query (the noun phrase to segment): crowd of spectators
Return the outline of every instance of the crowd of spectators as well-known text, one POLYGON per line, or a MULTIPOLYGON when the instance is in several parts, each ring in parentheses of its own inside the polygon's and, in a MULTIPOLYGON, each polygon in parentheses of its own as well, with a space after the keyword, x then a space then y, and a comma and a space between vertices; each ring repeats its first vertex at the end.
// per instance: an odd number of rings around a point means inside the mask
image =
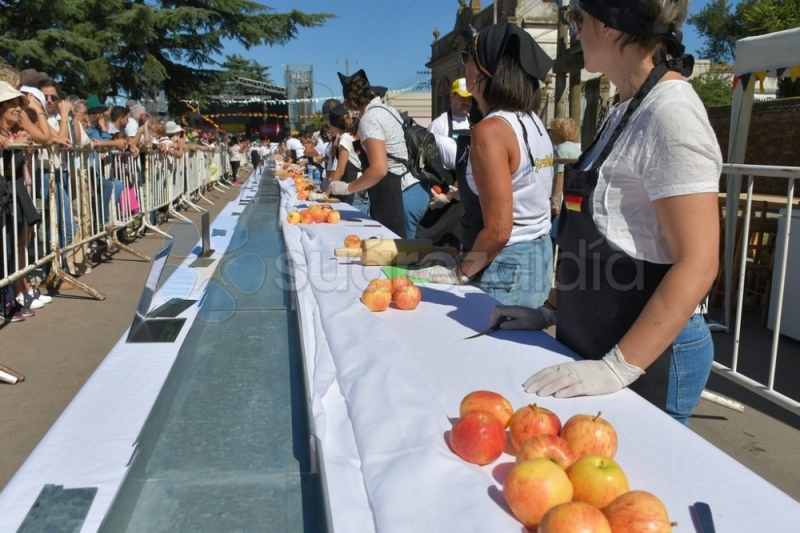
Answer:
MULTIPOLYGON (((3 62, 0 66, 0 149, 3 159, 3 170, 0 179, 0 221, 2 225, 4 277, 23 270, 34 261, 51 251, 50 219, 56 219, 58 228, 57 245, 63 251, 60 266, 64 273, 77 277, 91 270, 91 257, 108 246, 102 236, 83 246, 70 246, 85 236, 78 213, 92 212, 95 225, 88 228, 89 235, 116 222, 115 217, 122 212, 143 216, 131 181, 141 183, 144 157, 148 154, 164 154, 160 157, 182 158, 185 153, 221 150, 228 136, 222 131, 204 132, 184 126, 166 116, 151 112, 140 101, 105 103, 96 95, 66 95, 48 74, 31 69, 19 70, 3 62), (127 186, 109 163, 110 154, 128 159, 130 171, 127 186), (48 198, 52 188, 55 199, 55 212, 50 212, 48 198), (83 201, 86 208, 83 212, 77 205, 83 201), (79 177, 86 181, 76 186, 79 177)), ((18 322, 30 317, 54 299, 46 292, 69 290, 75 285, 50 273, 50 264, 46 263, 37 273, 38 286, 31 283, 32 273, 0 288, 0 304, 5 322, 18 322)), ((157 212, 149 213, 151 223, 158 221, 157 212)))

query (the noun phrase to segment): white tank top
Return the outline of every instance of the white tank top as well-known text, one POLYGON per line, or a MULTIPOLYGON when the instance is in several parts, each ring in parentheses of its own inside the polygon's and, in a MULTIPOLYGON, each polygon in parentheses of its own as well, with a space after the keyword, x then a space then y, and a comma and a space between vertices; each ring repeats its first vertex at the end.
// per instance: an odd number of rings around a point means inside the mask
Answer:
MULTIPOLYGON (((517 138, 520 157, 520 165, 511 175, 512 193, 513 225, 509 244, 535 239, 549 232, 551 227, 550 214, 550 196, 554 175, 554 149, 550 138, 541 120, 534 114, 526 114, 497 110, 489 113, 483 120, 493 117, 502 117, 513 130, 517 138), (527 145, 523 131, 523 124, 527 133, 527 145)), ((467 184, 474 193, 478 195, 470 162, 466 170, 467 184)))

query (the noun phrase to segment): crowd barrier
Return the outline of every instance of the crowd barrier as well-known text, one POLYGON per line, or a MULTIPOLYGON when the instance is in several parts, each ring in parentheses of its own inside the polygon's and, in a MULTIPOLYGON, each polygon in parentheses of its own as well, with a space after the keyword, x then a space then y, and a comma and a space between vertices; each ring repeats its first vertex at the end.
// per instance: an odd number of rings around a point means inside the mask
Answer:
POLYGON ((68 266, 72 274, 87 262, 88 255, 99 251, 124 251, 145 260, 151 259, 127 245, 146 228, 168 237, 156 224, 160 211, 191 223, 189 219, 177 212, 180 207, 200 209, 195 202, 210 188, 227 188, 232 180, 226 152, 188 149, 178 158, 155 149, 138 155, 111 149, 44 147, 16 145, 0 149, 3 164, 0 174, 5 190, 0 219, 3 254, 1 289, 38 270, 47 271, 47 281, 66 280, 96 299, 103 300, 104 295, 66 272, 63 267, 68 266), (38 217, 40 222, 30 227, 27 222, 38 217))
MULTIPOLYGON (((796 414, 800 414, 800 402, 774 390, 782 323, 790 245, 792 215, 795 202, 794 191, 795 180, 800 178, 800 167, 783 167, 759 165, 724 164, 723 174, 746 177, 746 192, 739 197, 728 195, 725 202, 724 259, 719 279, 724 283, 723 322, 718 328, 730 332, 732 326, 734 337, 730 367, 714 361, 713 371, 747 389, 796 414), (746 293, 749 298, 765 298, 762 304, 773 311, 774 325, 769 364, 767 383, 763 384, 739 371, 743 311, 746 293), (775 200, 783 203, 781 213, 769 212, 764 207, 760 216, 754 216, 754 182, 757 177, 786 180, 787 196, 775 200), (776 301, 767 304, 771 295, 776 301), (731 310, 736 313, 731 323, 731 310)), ((762 354, 748 353, 747 357, 758 358, 762 354)), ((729 183, 739 181, 729 179, 729 183)))

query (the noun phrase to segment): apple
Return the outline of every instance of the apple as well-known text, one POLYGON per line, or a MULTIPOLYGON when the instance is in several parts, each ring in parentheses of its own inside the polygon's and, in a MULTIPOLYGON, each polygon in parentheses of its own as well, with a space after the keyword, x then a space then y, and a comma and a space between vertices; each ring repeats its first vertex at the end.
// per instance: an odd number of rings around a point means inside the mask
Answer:
POLYGON ((505 499, 514 516, 528 529, 535 530, 544 514, 556 505, 571 501, 573 494, 573 488, 564 470, 550 460, 544 459, 532 459, 515 465, 508 474, 504 482, 503 493, 505 499))
POLYGON ((470 463, 481 465, 492 463, 502 455, 506 445, 506 435, 504 426, 495 416, 488 412, 479 410, 468 412, 456 421, 449 434, 449 443, 452 450, 460 457, 470 463))
POLYGON ((594 454, 612 458, 616 455, 618 441, 615 429, 608 421, 600 417, 601 413, 596 415, 578 414, 570 418, 564 425, 559 435, 566 440, 578 457, 594 454))
POLYGON ((557 415, 548 409, 539 407, 535 404, 531 404, 520 408, 512 415, 508 425, 512 443, 518 451, 522 444, 532 436, 545 433, 548 434, 558 435, 561 428, 561 422, 557 415))
POLYGON ((341 213, 336 210, 332 210, 328 212, 327 217, 327 222, 331 224, 337 224, 341 219, 341 213))
POLYGON ((602 510, 614 533, 633 533, 637 532, 660 533, 667 533, 672 531, 672 526, 665 505, 654 495, 645 491, 638 490, 624 493, 616 498, 602 510))
POLYGON ((413 285, 404 285, 399 288, 393 293, 392 297, 397 307, 402 310, 412 310, 416 308, 421 299, 421 291, 417 286, 412 284, 413 285))
POLYGON ((392 286, 391 280, 382 278, 376 278, 369 281, 367 288, 374 286, 378 286, 382 287, 391 292, 392 286))
POLYGON ((297 193, 297 199, 301 201, 304 201, 308 199, 309 193, 306 191, 301 191, 297 193))
POLYGON ((294 210, 287 214, 287 219, 288 223, 295 225, 300 223, 301 219, 300 214, 298 211, 294 210))
POLYGON ((371 311, 378 312, 386 310, 391 302, 391 293, 383 287, 374 286, 372 287, 367 287, 363 292, 361 298, 362 303, 371 311))
POLYGON ((460 416, 463 416, 466 412, 477 409, 484 410, 492 413, 507 427, 510 419, 514 412, 512 405, 505 397, 495 392, 484 390, 479 390, 468 393, 462 400, 459 409, 460 416))
POLYGON ((309 210, 305 209, 301 211, 300 212, 300 219, 301 223, 305 224, 309 224, 313 222, 313 219, 312 214, 309 210))
POLYGON ((516 458, 517 463, 537 458, 544 458, 552 461, 562 468, 567 469, 576 460, 576 456, 567 442, 559 436, 550 434, 540 434, 532 437, 525 441, 518 450, 516 458))
POLYGON ((323 223, 327 221, 328 213, 323 209, 316 209, 311 212, 312 216, 313 222, 318 223, 323 223))
POLYGON ((431 188, 433 192, 437 193, 438 194, 442 194, 442 188, 438 185, 433 185, 431 188))
POLYGON ((344 247, 351 248, 360 248, 362 239, 358 235, 352 234, 345 237, 344 242, 344 247))
POLYGON ((604 508, 616 498, 630 490, 628 479, 620 465, 610 458, 598 455, 587 455, 576 460, 566 471, 574 489, 573 500, 585 502, 599 509, 604 508))
POLYGON ((538 525, 538 533, 612 533, 612 529, 607 519, 601 511, 590 505, 582 502, 574 501, 556 505, 546 512, 538 525))
POLYGON ((402 286, 409 285, 413 285, 413 281, 409 278, 405 276, 396 276, 392 278, 393 292, 395 292, 402 286))

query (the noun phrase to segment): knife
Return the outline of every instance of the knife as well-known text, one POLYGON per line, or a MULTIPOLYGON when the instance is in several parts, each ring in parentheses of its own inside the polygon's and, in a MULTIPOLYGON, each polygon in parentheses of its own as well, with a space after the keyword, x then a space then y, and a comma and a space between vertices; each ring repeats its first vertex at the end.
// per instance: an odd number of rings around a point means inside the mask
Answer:
POLYGON ((701 502, 696 502, 692 507, 692 514, 700 533, 715 533, 715 528, 713 520, 713 516, 711 512, 710 507, 707 503, 701 502))
POLYGON ((484 330, 470 336, 463 338, 466 340, 476 338, 485 335, 490 334, 500 329, 500 325, 505 321, 511 319, 511 317, 501 317, 500 321, 497 323, 484 330))

